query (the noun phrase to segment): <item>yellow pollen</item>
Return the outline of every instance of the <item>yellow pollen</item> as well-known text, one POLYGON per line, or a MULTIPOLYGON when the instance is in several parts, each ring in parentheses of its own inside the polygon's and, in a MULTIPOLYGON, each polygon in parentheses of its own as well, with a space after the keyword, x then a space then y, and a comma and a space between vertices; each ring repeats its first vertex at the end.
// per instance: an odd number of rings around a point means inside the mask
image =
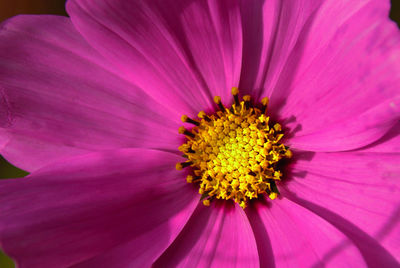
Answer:
POLYGON ((269 101, 268 97, 264 97, 261 101, 262 105, 268 105, 269 101))
POLYGON ((198 116, 201 120, 202 119, 205 117, 206 113, 204 111, 200 111, 198 114, 198 116))
POLYGON ((249 200, 265 195, 272 199, 276 199, 279 193, 276 183, 281 180, 282 176, 278 163, 283 159, 292 157, 292 152, 280 142, 283 136, 281 125, 277 123, 270 125, 270 119, 266 114, 266 109, 269 101, 267 97, 261 100, 262 107, 260 109, 250 104, 251 97, 249 95, 243 96, 243 101, 238 100, 239 89, 235 87, 231 90, 235 101, 229 109, 224 107, 219 96, 214 97, 214 101, 221 109, 210 116, 203 111, 198 112, 198 119, 191 119, 184 114, 181 121, 195 124, 193 128, 189 130, 184 127, 179 127, 179 133, 184 134, 188 140, 178 148, 188 160, 177 164, 175 169, 180 170, 189 166, 191 174, 186 177, 187 183, 194 183, 199 185, 199 192, 203 198, 203 204, 208 207, 214 199, 232 200, 245 209, 249 200))
MULTIPOLYGON (((183 168, 181 163, 177 163, 176 166, 177 171, 178 170, 182 170, 183 168)), ((188 180, 188 182, 189 182, 189 181, 188 180)))
POLYGON ((240 90, 236 87, 233 87, 231 93, 232 91, 232 95, 234 96, 238 95, 239 91, 240 90))
POLYGON ((250 101, 251 97, 250 95, 245 95, 244 97, 243 95, 243 100, 246 101, 250 101))
POLYGON ((186 115, 182 115, 181 120, 182 122, 186 122, 188 118, 186 115))
POLYGON ((203 204, 206 206, 210 206, 210 200, 206 199, 208 200, 203 200, 203 204))
POLYGON ((182 126, 178 128, 180 129, 177 131, 181 134, 184 134, 185 130, 186 129, 182 126))
POLYGON ((219 96, 215 96, 214 98, 214 102, 217 104, 219 104, 221 102, 221 98, 219 96))

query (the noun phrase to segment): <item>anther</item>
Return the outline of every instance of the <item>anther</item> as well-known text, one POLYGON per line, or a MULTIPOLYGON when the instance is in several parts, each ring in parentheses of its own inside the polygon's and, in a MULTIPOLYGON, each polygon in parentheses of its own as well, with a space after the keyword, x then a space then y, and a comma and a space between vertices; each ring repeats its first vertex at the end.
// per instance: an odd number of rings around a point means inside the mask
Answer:
POLYGON ((189 166, 193 164, 193 162, 189 161, 185 162, 177 163, 176 166, 176 170, 182 170, 184 168, 189 166))
POLYGON ((210 122, 211 120, 204 111, 200 111, 198 114, 198 116, 200 119, 204 119, 205 121, 210 122))
POLYGON ((181 120, 181 121, 185 123, 185 122, 193 124, 197 126, 201 125, 200 124, 199 122, 192 119, 185 115, 182 115, 181 120))
POLYGON ((192 183, 193 181, 193 176, 189 175, 188 175, 186 179, 186 180, 188 183, 192 183))
POLYGON ((190 147, 188 148, 180 148, 182 149, 178 148, 181 152, 182 152, 186 154, 188 153, 192 153, 192 154, 196 152, 190 147))
POLYGON ((278 194, 276 192, 272 192, 269 194, 269 198, 272 200, 276 199, 278 194))
POLYGON ((221 97, 219 96, 215 96, 214 99, 214 101, 219 107, 222 112, 225 112, 225 108, 221 101, 221 97))
POLYGON ((262 114, 265 114, 266 111, 269 103, 269 98, 267 97, 265 97, 261 99, 262 106, 261 111, 262 114))
POLYGON ((272 192, 279 193, 278 189, 274 180, 272 179, 268 179, 269 184, 270 182, 270 187, 272 192))
POLYGON ((288 158, 292 158, 293 154, 288 148, 285 153, 285 156, 288 158))
POLYGON ((182 126, 181 126, 178 131, 179 131, 180 134, 185 134, 183 135, 189 136, 193 138, 195 137, 195 134, 192 133, 186 129, 182 126))
POLYGON ((189 145, 185 144, 184 144, 180 146, 179 145, 178 150, 186 154, 189 153, 195 153, 195 152, 189 145))
POLYGON ((237 87, 233 87, 231 93, 232 91, 233 98, 234 96, 235 106, 237 106, 237 108, 240 104, 239 97, 238 95, 239 91, 237 87))
POLYGON ((250 103, 251 97, 250 95, 246 95, 244 96, 243 97, 243 98, 246 110, 248 110, 250 107, 250 103))
POLYGON ((210 206, 210 200, 208 199, 204 200, 203 201, 203 205, 208 206, 210 206))
POLYGON ((186 179, 188 183, 193 183, 197 182, 201 180, 201 176, 195 176, 193 177, 192 175, 188 175, 186 179))
POLYGON ((275 131, 280 132, 282 129, 280 124, 278 123, 277 123, 273 126, 275 130, 275 131))

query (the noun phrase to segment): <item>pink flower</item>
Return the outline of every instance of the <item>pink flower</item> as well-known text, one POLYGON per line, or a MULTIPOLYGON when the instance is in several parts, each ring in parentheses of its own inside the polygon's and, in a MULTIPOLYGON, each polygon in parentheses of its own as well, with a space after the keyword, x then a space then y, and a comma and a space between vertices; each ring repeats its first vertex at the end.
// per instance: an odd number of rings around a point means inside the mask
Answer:
POLYGON ((400 266, 400 122, 400 33, 388 18, 389 0, 373 1, 189 0, 70 0, 66 5, 70 18, 54 16, 18 16, 4 23, 0 32, 0 151, 9 162, 32 173, 27 178, 0 181, 0 247, 22 267, 205 267, 395 267, 400 266), (268 115, 283 126, 285 135, 283 142, 293 153, 293 159, 282 169, 283 179, 276 184, 281 194, 274 200, 259 197, 250 200, 244 210, 236 202, 219 200, 209 194, 210 206, 204 206, 200 200, 198 183, 188 184, 185 178, 189 171, 177 171, 174 164, 185 161, 178 149, 186 140, 177 133, 183 113, 193 119, 203 109, 209 116, 218 110, 212 98, 219 95, 225 105, 232 104, 231 87, 239 87, 241 96, 249 93, 257 106, 265 96, 269 97, 268 115))

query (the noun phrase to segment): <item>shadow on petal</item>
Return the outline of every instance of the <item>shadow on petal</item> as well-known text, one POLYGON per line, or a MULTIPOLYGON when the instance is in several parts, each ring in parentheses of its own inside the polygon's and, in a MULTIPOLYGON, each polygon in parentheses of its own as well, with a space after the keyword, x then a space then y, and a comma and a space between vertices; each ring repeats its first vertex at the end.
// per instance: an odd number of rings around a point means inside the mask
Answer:
MULTIPOLYGON (((309 201, 299 198, 295 194, 285 190, 285 196, 292 201, 308 209, 323 218, 334 226, 349 238, 357 247, 361 253, 365 261, 369 267, 398 267, 398 263, 394 257, 384 248, 380 244, 378 240, 370 236, 358 227, 349 221, 337 214, 309 201)), ((316 263, 313 267, 319 267, 328 262, 332 257, 337 255, 344 251, 351 244, 347 243, 341 243, 332 248, 330 252, 326 253, 320 263, 316 263)), ((390 221, 393 221, 393 217, 397 217, 396 221, 399 221, 399 211, 396 211, 388 221, 382 228, 379 237, 383 238, 385 234, 384 230, 387 225, 391 225, 390 221)))

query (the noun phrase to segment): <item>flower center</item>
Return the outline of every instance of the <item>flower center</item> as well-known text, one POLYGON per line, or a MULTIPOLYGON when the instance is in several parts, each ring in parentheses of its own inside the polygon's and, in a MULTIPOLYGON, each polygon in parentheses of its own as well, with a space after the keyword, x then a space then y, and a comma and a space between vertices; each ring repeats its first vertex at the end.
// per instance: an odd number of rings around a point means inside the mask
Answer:
POLYGON ((249 95, 243 96, 243 101, 239 100, 237 88, 232 88, 234 102, 230 108, 225 108, 218 96, 214 97, 214 102, 218 105, 220 110, 210 116, 201 110, 198 115, 198 119, 192 119, 183 114, 181 120, 195 125, 191 130, 179 127, 179 133, 184 134, 188 140, 178 148, 188 160, 176 165, 177 171, 190 166, 191 170, 187 178, 187 183, 195 183, 199 185, 199 192, 202 196, 204 205, 208 206, 213 199, 232 199, 244 209, 247 204, 248 200, 256 198, 264 194, 268 195, 270 199, 275 199, 279 193, 275 182, 281 180, 282 174, 278 166, 279 161, 284 158, 291 158, 292 152, 280 142, 283 136, 281 125, 277 123, 271 125, 270 120, 266 113, 269 98, 263 98, 261 102, 261 109, 253 106, 249 95))

